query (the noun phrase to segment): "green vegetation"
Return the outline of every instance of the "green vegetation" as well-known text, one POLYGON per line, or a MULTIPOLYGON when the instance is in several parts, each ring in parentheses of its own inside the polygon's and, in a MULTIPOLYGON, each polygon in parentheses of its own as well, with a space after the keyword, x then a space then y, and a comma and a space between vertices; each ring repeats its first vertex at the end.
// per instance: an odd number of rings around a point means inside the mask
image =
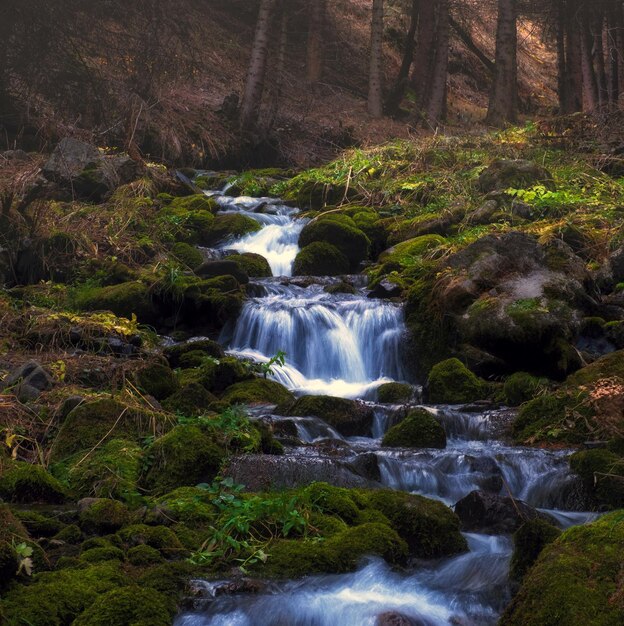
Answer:
POLYGON ((427 381, 427 395, 430 402, 436 404, 458 404, 471 402, 485 398, 489 391, 485 382, 481 380, 473 373, 458 359, 452 358, 437 364, 431 369, 427 381))
POLYGON ((398 424, 389 429, 383 438, 381 445, 391 447, 420 448, 446 448, 446 435, 444 430, 437 420, 429 412, 424 409, 417 409, 412 411, 398 424))

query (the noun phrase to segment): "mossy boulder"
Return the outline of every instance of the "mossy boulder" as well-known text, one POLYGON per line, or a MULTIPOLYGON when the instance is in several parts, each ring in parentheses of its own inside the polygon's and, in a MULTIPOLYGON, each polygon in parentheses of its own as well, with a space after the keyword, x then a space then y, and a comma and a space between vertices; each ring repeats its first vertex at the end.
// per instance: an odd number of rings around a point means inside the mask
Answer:
POLYGON ((417 409, 412 411, 398 424, 389 429, 383 438, 382 445, 389 447, 422 448, 446 448, 446 435, 444 429, 431 413, 423 409, 417 409))
POLYGON ((321 276, 336 276, 349 273, 350 269, 350 264, 348 258, 335 246, 326 242, 319 242, 318 241, 307 245, 300 250, 295 259, 293 267, 293 274, 296 276, 304 275, 321 276))
POLYGON ((196 245, 196 244, 205 245, 205 242, 211 238, 211 230, 215 219, 211 211, 203 210, 189 210, 181 207, 169 206, 160 210, 157 215, 157 221, 162 233, 162 237, 170 241, 181 242, 196 245))
POLYGON ((179 557, 185 555, 186 551, 173 530, 165 526, 150 526, 143 524, 137 524, 125 527, 117 533, 117 537, 127 549, 129 548, 141 545, 146 545, 156 549, 164 555, 168 557, 179 557))
POLYGON ((370 251, 370 240, 359 228, 333 219, 321 219, 313 221, 306 225, 302 231, 299 240, 299 244, 303 248, 315 242, 324 242, 334 246, 347 257, 351 270, 356 271, 360 263, 369 257, 370 251))
POLYGON ((205 389, 205 387, 197 382, 191 382, 184 385, 175 393, 163 401, 162 405, 165 410, 178 414, 186 416, 193 416, 205 413, 217 402, 217 397, 205 389))
POLYGON ((221 345, 214 341, 207 339, 201 339, 199 340, 194 340, 169 346, 164 349, 164 354, 172 368, 177 368, 182 366, 180 360, 182 356, 190 352, 201 352, 208 356, 219 359, 226 355, 221 345))
POLYGON ((238 266, 240 270, 244 272, 251 278, 257 278, 272 277, 272 270, 266 258, 259 254, 246 252, 247 253, 228 254, 225 258, 225 260, 233 262, 238 266))
POLYGON ((218 212, 219 206, 216 200, 204 194, 191 194, 193 195, 175 197, 171 202, 170 206, 187 211, 206 211, 214 213, 218 212))
POLYGON ((212 507, 210 494, 206 490, 195 487, 180 487, 160 497, 156 500, 154 514, 163 511, 168 518, 177 522, 182 522, 192 526, 202 526, 214 520, 214 512, 212 507))
POLYGON ((402 242, 383 252, 379 257, 379 262, 384 264, 389 263, 397 264, 402 268, 411 268, 419 266, 427 256, 447 243, 446 239, 439 235, 432 234, 430 235, 424 235, 402 242))
POLYGON ((615 626, 624 622, 624 605, 621 600, 622 550, 624 543, 624 525, 621 512, 616 512, 588 525, 574 527, 566 531, 557 539, 545 547, 532 568, 525 576, 521 588, 501 618, 500 624, 507 626, 559 626, 563 624, 595 626, 615 626))
POLYGON ((392 490, 375 490, 367 493, 364 500, 368 506, 382 513, 390 522, 401 538, 406 541, 410 554, 422 558, 436 558, 467 551, 467 543, 460 531, 460 521, 450 509, 440 502, 420 496, 392 490))
POLYGON ((136 586, 129 586, 123 588, 110 591, 99 598, 73 622, 73 626, 169 626, 173 617, 169 600, 162 594, 153 589, 136 586))
POLYGON ((535 398, 545 387, 545 381, 530 374, 525 372, 516 372, 507 378, 504 384, 503 391, 505 402, 510 406, 518 406, 526 402, 535 398))
POLYGON ((537 559, 544 548, 551 543, 561 535, 561 531, 550 523, 540 519, 533 519, 525 522, 513 535, 514 547, 514 551, 511 563, 510 578, 517 582, 521 581, 537 559))
POLYGON ((44 537, 51 537, 55 535, 64 528, 64 524, 59 520, 57 516, 49 515, 45 515, 32 510, 18 510, 14 513, 27 530, 30 536, 39 538, 44 537))
POLYGON ((472 402, 486 398, 488 390, 485 382, 479 378, 472 372, 457 358, 451 358, 435 365, 431 370, 428 376, 426 390, 428 401, 434 404, 459 404, 472 402))
POLYGON ((230 356, 227 356, 221 359, 207 361, 198 368, 194 370, 188 370, 182 379, 182 383, 197 382, 201 384, 209 391, 213 393, 219 394, 224 391, 229 387, 240 382, 253 380, 253 374, 243 361, 230 356))
POLYGON ((19 503, 59 503, 64 501, 67 495, 66 490, 60 482, 50 474, 41 466, 23 462, 14 462, 7 465, 0 477, 0 497, 7 501, 19 503))
POLYGON ((226 260, 210 260, 205 262, 195 270, 195 273, 202 278, 211 278, 228 275, 234 277, 239 284, 243 285, 249 283, 249 277, 245 270, 238 264, 230 260, 224 259, 226 260))
POLYGON ((110 533, 115 532, 125 525, 128 524, 131 518, 130 513, 126 505, 116 500, 104 498, 92 500, 80 513, 79 518, 80 526, 86 533, 104 535, 110 533))
POLYGON ((136 382, 139 390, 152 396, 158 400, 163 400, 175 393, 179 388, 179 382, 171 368, 161 363, 152 363, 136 371, 136 382))
POLYGON ((130 319, 134 313, 141 323, 154 323, 158 317, 158 313, 153 304, 148 287, 139 281, 132 281, 105 287, 82 287, 75 296, 75 304, 78 309, 89 311, 110 311, 116 315, 130 319))
POLYGON ((62 424, 53 442, 51 450, 51 461, 60 461, 81 450, 89 450, 104 443, 108 439, 117 439, 121 438, 131 441, 138 441, 149 435, 160 434, 170 427, 170 420, 162 414, 129 406, 115 400, 105 398, 81 404, 71 411, 62 424))
POLYGON ((187 243, 179 242, 172 247, 171 252, 172 256, 182 264, 192 270, 196 270, 204 262, 204 258, 200 251, 195 247, 187 243))
POLYGON ((162 437, 155 440, 148 452, 151 463, 144 480, 145 487, 156 493, 165 493, 177 487, 188 485, 195 485, 202 482, 211 482, 217 474, 224 456, 224 450, 208 435, 195 425, 179 425, 162 437))
MULTIPOLYGON (((12 544, 0 540, 0 592, 7 583, 17 575, 19 564, 18 556, 12 544)), ((0 603, 0 617, 2 614, 2 609, 0 603)))
POLYGON ((329 396, 302 396, 289 406, 279 408, 283 414, 289 416, 315 416, 321 418, 345 436, 358 435, 366 435, 371 432, 374 416, 373 411, 369 406, 357 401, 329 396))
POLYGON ((260 223, 253 219, 239 213, 229 213, 225 214, 220 214, 215 217, 211 225, 210 230, 205 236, 202 241, 202 245, 213 246, 227 242, 227 241, 239 238, 247 234, 256 232, 261 229, 260 223))
POLYGON ((360 517, 360 506, 356 503, 357 499, 357 494, 351 492, 349 489, 336 487, 323 482, 316 482, 303 490, 303 498, 308 502, 316 509, 325 514, 335 516, 339 518, 349 525, 355 524, 360 517))
POLYGON ((413 401, 415 394, 415 388, 408 384, 392 382, 394 383, 386 383, 377 388, 378 401, 382 403, 395 404, 404 404, 413 401))
POLYGON ((137 483, 140 472, 143 455, 142 449, 137 443, 123 439, 111 439, 85 457, 84 453, 80 452, 61 463, 53 467, 54 474, 68 484, 72 492, 81 497, 109 498, 125 500, 129 500, 135 497, 137 493, 137 483))
POLYGON ((96 547, 88 549, 81 553, 80 557, 80 561, 91 563, 100 563, 108 561, 114 561, 125 562, 125 555, 122 549, 112 546, 107 546, 105 547, 96 547))
POLYGON ((273 380, 262 378, 254 378, 254 379, 237 383, 227 388, 220 399, 231 404, 254 404, 258 403, 281 404, 285 404, 293 402, 294 398, 293 394, 282 385, 273 380))
POLYGON ((160 552, 156 549, 150 546, 144 544, 142 545, 134 546, 128 550, 127 555, 128 561, 133 565, 138 567, 162 563, 164 559, 160 552))
POLYGON ((624 458, 606 449, 581 450, 570 457, 570 468, 581 477, 586 487, 596 500, 598 504, 606 505, 612 508, 624 508, 624 458))
POLYGON ((66 626, 73 623, 78 617, 100 597, 112 590, 125 585, 129 582, 116 563, 110 562, 79 568, 68 568, 36 574, 29 585, 16 585, 5 595, 0 603, 0 613, 3 617, 3 623, 9 626, 19 626, 24 623, 33 626, 66 626))
POLYGON ((541 184, 551 190, 556 188, 551 174, 545 168, 531 161, 519 159, 495 159, 480 175, 478 181, 478 187, 482 192, 501 191, 509 189, 526 189, 534 185, 541 184))

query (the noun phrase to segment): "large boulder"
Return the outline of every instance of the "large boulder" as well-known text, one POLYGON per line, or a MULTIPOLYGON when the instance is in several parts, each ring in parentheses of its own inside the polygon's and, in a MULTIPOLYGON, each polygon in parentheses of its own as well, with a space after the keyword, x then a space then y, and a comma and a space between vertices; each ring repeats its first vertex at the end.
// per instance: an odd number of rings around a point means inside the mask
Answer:
POLYGON ((462 530, 466 532, 478 532, 490 534, 505 534, 515 532, 526 520, 541 519, 552 521, 549 515, 541 513, 524 502, 513 498, 480 491, 473 491, 455 504, 455 512, 461 522, 462 530))
POLYGON ((390 447, 419 448, 446 448, 446 435, 443 428, 433 415, 424 409, 415 409, 408 414, 407 417, 398 424, 389 429, 382 441, 382 445, 390 447))
POLYGON ((293 274, 296 276, 308 275, 313 276, 336 276, 349 273, 350 268, 350 264, 348 259, 337 247, 326 242, 317 241, 309 244, 302 248, 296 256, 293 267, 293 274))

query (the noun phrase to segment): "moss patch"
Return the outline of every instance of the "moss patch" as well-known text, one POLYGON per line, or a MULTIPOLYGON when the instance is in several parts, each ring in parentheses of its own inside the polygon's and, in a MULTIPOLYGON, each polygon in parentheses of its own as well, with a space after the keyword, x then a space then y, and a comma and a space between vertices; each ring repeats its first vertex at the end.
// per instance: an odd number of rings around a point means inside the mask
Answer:
POLYGON ((389 429, 383 438, 382 445, 389 447, 422 448, 446 448, 446 435, 444 430, 438 421, 427 411, 423 409, 417 409, 412 411, 398 424, 389 429))
POLYGON ((14 462, 5 469, 0 477, 0 496, 7 501, 22 503, 35 503, 39 502, 50 503, 56 503, 63 502, 67 496, 66 491, 60 482, 47 472, 42 466, 19 462, 14 462))
POLYGON ((473 373, 456 357, 439 363, 432 368, 427 379, 427 394, 429 402, 436 404, 458 404, 471 402, 485 398, 488 390, 486 384, 473 373))
POLYGON ((231 404, 252 404, 259 403, 282 404, 289 403, 294 400, 294 396, 281 384, 269 379, 259 378, 254 379, 237 383, 227 388, 222 396, 222 400, 231 404))

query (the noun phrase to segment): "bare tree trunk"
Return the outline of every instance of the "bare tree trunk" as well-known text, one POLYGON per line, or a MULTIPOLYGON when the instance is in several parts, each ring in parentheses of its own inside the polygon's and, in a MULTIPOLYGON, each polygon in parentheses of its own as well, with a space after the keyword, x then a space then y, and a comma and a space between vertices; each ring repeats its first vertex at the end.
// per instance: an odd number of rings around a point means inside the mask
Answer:
POLYGON ((281 8, 280 27, 280 34, 277 52, 277 60, 275 70, 275 79, 272 85, 271 92, 270 108, 267 118, 267 129, 271 129, 274 127, 278 114, 285 78, 286 58, 288 39, 288 4, 283 0, 281 8))
POLYGON ((582 40, 580 22, 580 8, 577 0, 567 2, 566 23, 567 40, 566 53, 566 65, 567 69, 566 80, 567 85, 566 90, 568 100, 565 112, 570 113, 583 110, 583 82, 582 59, 581 49, 582 45, 582 40))
POLYGON ((431 78, 432 63, 434 54, 432 53, 435 33, 435 10, 438 0, 427 0, 420 5, 419 23, 416 50, 415 52, 411 80, 412 86, 416 94, 416 109, 420 110, 425 102, 431 78))
POLYGON ((557 24, 556 28, 557 50, 558 86, 559 112, 563 114, 567 113, 568 102, 567 85, 566 45, 565 36, 565 4, 564 0, 557 0, 557 24))
POLYGON ((410 68, 413 61, 416 33, 418 26, 419 10, 420 0, 412 0, 410 26, 406 36, 404 53, 401 66, 394 86, 386 102, 386 108, 389 114, 396 114, 399 108, 407 87, 410 68))
POLYGON ((595 65, 597 85, 598 101, 599 108, 608 108, 608 91, 605 60, 604 33, 604 12, 602 7, 597 7, 594 11, 592 27, 593 44, 595 55, 595 65))
POLYGON ((495 73, 490 98, 486 121, 490 124, 498 126, 507 123, 515 122, 517 118, 517 15, 516 0, 498 0, 498 17, 496 43, 495 73))
POLYGON ((309 83, 316 83, 321 80, 323 71, 323 34, 326 12, 326 0, 311 0, 310 9, 310 18, 308 30, 307 47, 307 79, 309 83))
POLYGON ((609 67, 609 100, 612 107, 616 108, 619 101, 620 89, 620 77, 622 61, 619 56, 619 48, 618 43, 622 35, 622 8, 619 3, 610 6, 607 18, 608 20, 608 35, 607 44, 609 67))
POLYGON ((384 14, 383 0, 373 0, 371 27, 371 42, 370 63, 369 82, 368 105, 368 111, 371 116, 377 118, 383 115, 382 72, 383 34, 383 12, 384 14))
POLYGON ((426 121, 432 127, 436 127, 444 120, 446 112, 447 82, 450 28, 449 17, 449 0, 438 0, 438 16, 436 34, 436 40, 435 59, 433 67, 429 101, 426 110, 426 121))
POLYGON ((593 43, 593 39, 588 22, 585 19, 581 25, 582 32, 581 45, 582 64, 583 94, 584 110, 594 111, 599 107, 598 92, 598 85, 592 57, 593 43))
POLYGON ((246 131, 253 130, 257 123, 263 90, 269 43, 269 36, 276 0, 262 0, 260 6, 250 60, 240 111, 240 124, 242 129, 246 131))
POLYGON ((450 16, 449 18, 451 27, 456 33, 462 41, 468 50, 472 52, 479 60, 487 70, 487 71, 493 75, 495 66, 494 62, 479 47, 473 40, 468 31, 466 30, 450 16))

